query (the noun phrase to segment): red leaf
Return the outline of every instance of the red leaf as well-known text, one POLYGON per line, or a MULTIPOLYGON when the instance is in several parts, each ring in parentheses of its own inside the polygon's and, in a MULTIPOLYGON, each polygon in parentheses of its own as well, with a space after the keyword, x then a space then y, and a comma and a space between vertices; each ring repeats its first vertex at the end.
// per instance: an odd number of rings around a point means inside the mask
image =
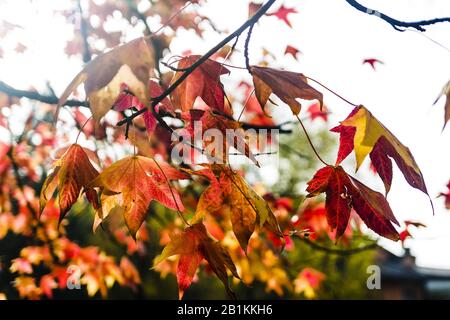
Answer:
MULTIPOLYGON (((224 91, 220 81, 220 76, 229 73, 229 70, 219 63, 212 60, 207 60, 191 73, 172 93, 172 100, 175 106, 179 108, 184 112, 191 110, 197 97, 201 97, 202 99, 211 109, 216 110, 223 114, 230 114, 230 110, 225 109, 224 98, 224 91)), ((178 63, 178 68, 183 69, 188 68, 198 60, 201 56, 193 55, 182 58, 178 63)), ((172 83, 176 81, 184 72, 179 70, 174 76, 172 83)))
POLYGON ((285 22, 288 26, 292 28, 292 26, 288 18, 288 15, 291 13, 299 13, 293 8, 286 8, 283 4, 277 11, 273 13, 267 14, 269 16, 275 16, 279 19, 285 22))
POLYGON ((287 46, 284 53, 285 55, 290 54, 295 59, 297 59, 297 55, 302 53, 301 52, 299 49, 298 49, 290 45, 287 45, 287 46))
POLYGON ((336 239, 342 235, 346 228, 352 207, 368 227, 380 235, 395 241, 398 240, 398 234, 391 222, 398 224, 386 199, 381 193, 372 190, 354 178, 350 176, 340 167, 327 166, 319 170, 308 184, 308 197, 315 196, 322 192, 326 192, 326 201, 327 219, 328 223, 332 229, 336 229, 336 239))
POLYGON ((376 70, 376 64, 384 64, 383 62, 377 59, 373 58, 363 59, 363 64, 368 64, 374 69, 372 70, 376 70))

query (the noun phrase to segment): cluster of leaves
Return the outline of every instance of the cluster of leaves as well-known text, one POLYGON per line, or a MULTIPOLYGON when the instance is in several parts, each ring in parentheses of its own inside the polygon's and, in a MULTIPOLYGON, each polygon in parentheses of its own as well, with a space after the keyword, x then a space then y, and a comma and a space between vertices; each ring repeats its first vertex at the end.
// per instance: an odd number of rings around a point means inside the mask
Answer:
MULTIPOLYGON (((379 235, 395 241, 411 236, 406 228, 400 235, 393 224, 398 224, 386 198, 392 183, 394 161, 410 185, 428 195, 423 176, 410 151, 364 106, 358 106, 332 131, 340 134, 339 151, 334 165, 324 163, 309 182, 306 190, 310 199, 324 192, 327 200, 309 199, 302 204, 298 195, 285 197, 268 192, 260 185, 251 186, 245 179, 245 173, 230 166, 231 147, 236 142, 225 139, 222 151, 210 150, 206 141, 199 147, 190 145, 191 153, 183 155, 183 163, 177 167, 169 156, 174 146, 171 138, 181 126, 181 132, 189 137, 196 136, 194 121, 202 121, 201 132, 213 127, 224 133, 229 129, 242 129, 256 127, 279 128, 268 112, 277 99, 288 106, 304 129, 301 118, 304 100, 315 101, 307 108, 308 118, 328 121, 329 108, 324 106, 324 94, 310 84, 310 78, 300 73, 268 67, 263 63, 246 67, 253 84, 243 80, 235 90, 244 92, 243 102, 233 95, 234 90, 225 87, 221 79, 232 71, 225 65, 234 48, 226 48, 209 58, 188 53, 167 66, 167 72, 160 71, 160 60, 172 37, 152 34, 131 41, 104 53, 89 51, 98 55, 85 66, 62 93, 56 111, 56 120, 60 123, 67 122, 67 115, 72 116, 79 132, 75 141, 68 133, 58 137, 50 122, 39 123, 32 112, 18 140, 0 147, 1 203, 0 238, 8 237, 10 231, 37 242, 23 248, 9 266, 9 271, 16 275, 14 282, 20 296, 27 298, 52 297, 54 290, 67 288, 69 265, 80 266, 80 280, 91 297, 99 292, 104 297, 115 283, 135 289, 142 283, 139 272, 131 259, 111 257, 94 245, 83 247, 70 240, 65 233, 66 215, 77 208, 79 197, 84 194, 94 212, 93 231, 99 227, 130 254, 144 253, 149 232, 157 232, 163 249, 154 260, 153 268, 164 276, 169 273, 176 274, 180 299, 196 277, 198 269, 202 266, 221 281, 230 297, 235 297, 228 280, 230 274, 235 283, 251 284, 256 281, 264 283, 266 291, 282 295, 287 291, 313 299, 328 275, 309 267, 286 267, 289 254, 306 243, 315 248, 338 242, 344 249, 352 246, 354 234, 362 234, 361 225, 365 225, 379 235), (368 155, 376 172, 384 183, 385 195, 370 188, 346 172, 341 163, 353 150, 355 154, 357 171, 368 155), (71 96, 82 97, 77 90, 82 83, 92 119, 88 117, 85 108, 62 108, 71 96), (159 230, 148 228, 146 221, 159 218, 160 210, 171 212, 171 222, 159 230), (242 108, 245 122, 236 119, 233 104, 236 100, 242 108), (46 172, 51 153, 62 142, 67 145, 54 153, 51 172, 46 172), (78 142, 81 134, 95 146, 95 152, 78 142), (203 156, 207 159, 200 166, 188 161, 203 156), (113 154, 118 147, 123 149, 128 156, 113 154), (31 135, 42 140, 37 145, 31 141, 31 135)), ((201 36, 200 21, 211 23, 207 18, 182 11, 173 16, 174 9, 182 9, 185 0, 160 1, 147 12, 138 11, 133 1, 123 2, 108 1, 101 6, 89 1, 90 14, 97 15, 101 26, 118 10, 130 18, 131 24, 140 22, 148 28, 145 17, 156 14, 175 32, 180 27, 193 29, 201 36)), ((243 134, 236 139, 245 147, 240 152, 258 167, 257 153, 276 141, 268 141, 263 145, 251 143, 243 134)), ((99 27, 91 29, 90 40, 105 38, 109 48, 117 45, 122 34, 107 33, 99 27)), ((266 16, 275 16, 291 27, 288 15, 296 10, 282 6, 266 16)), ((86 53, 87 48, 74 43, 84 40, 77 38, 68 44, 68 54, 86 53)), ((250 3, 250 17, 260 10, 262 5, 250 3)), ((296 58, 300 51, 288 45, 285 52, 296 58)), ((47 105, 41 109, 51 118, 55 106, 47 105)), ((1 124, 14 136, 7 119, 0 118, 1 124)), ((17 102, 9 99, 4 106, 9 109, 17 102)), ((283 113, 279 107, 273 109, 273 114, 283 113)), ((81 14, 80 29, 86 22, 81 14)))

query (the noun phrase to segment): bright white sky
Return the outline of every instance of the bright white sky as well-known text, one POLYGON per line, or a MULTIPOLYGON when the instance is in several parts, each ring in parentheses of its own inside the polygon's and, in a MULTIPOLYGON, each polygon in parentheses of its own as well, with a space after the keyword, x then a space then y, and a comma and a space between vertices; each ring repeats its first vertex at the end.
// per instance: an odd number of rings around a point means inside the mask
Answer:
MULTIPOLYGON (((398 32, 381 20, 362 14, 351 7, 343 0, 284 0, 286 7, 295 7, 299 13, 290 15, 292 30, 274 17, 264 17, 254 30, 251 44, 253 61, 257 63, 261 45, 268 48, 278 57, 273 66, 304 73, 319 80, 352 101, 366 105, 412 152, 423 173, 437 212, 433 217, 427 196, 409 186, 398 170, 394 172, 393 186, 388 198, 394 212, 400 221, 409 219, 423 221, 429 228, 413 232, 415 239, 408 242, 421 266, 450 268, 450 213, 443 208, 443 200, 435 198, 444 188, 450 178, 450 124, 442 134, 444 98, 435 106, 431 106, 441 89, 450 77, 450 53, 423 36, 415 32, 398 32), (298 62, 289 56, 284 58, 284 50, 287 44, 295 46, 303 52, 298 62), (360 64, 364 58, 380 58, 384 63, 375 73, 369 66, 360 64)), ((38 89, 44 89, 47 79, 59 94, 82 66, 78 58, 67 59, 63 53, 65 42, 72 37, 72 28, 60 17, 52 15, 52 10, 67 7, 67 1, 24 1, 0 1, 0 18, 24 27, 14 40, 3 39, 1 45, 6 52, 4 59, 0 59, 0 79, 18 88, 27 88, 32 85, 38 89), (29 48, 24 54, 7 53, 18 39, 29 48)), ((363 4, 403 20, 414 20, 446 16, 450 16, 450 2, 446 0, 360 0, 363 4)), ((247 18, 247 1, 237 0, 208 0, 201 10, 210 17, 222 29, 233 30, 247 18)), ((178 54, 187 49, 197 48, 197 53, 203 53, 224 36, 211 32, 205 34, 206 42, 199 40, 185 31, 172 45, 173 53, 178 54)), ((333 113, 329 123, 330 128, 345 118, 352 107, 324 91, 327 105, 333 113)), ((450 24, 439 24, 428 28, 426 35, 450 48, 450 24)), ((378 190, 383 190, 380 180, 366 175, 369 185, 378 190)), ((387 241, 382 241, 383 245, 397 253, 401 253, 400 245, 387 241)), ((350 156, 345 163, 347 170, 354 168, 354 157, 350 156)), ((140 30, 133 30, 127 35, 128 40, 140 35, 140 30)), ((233 63, 243 62, 236 59, 233 63)))

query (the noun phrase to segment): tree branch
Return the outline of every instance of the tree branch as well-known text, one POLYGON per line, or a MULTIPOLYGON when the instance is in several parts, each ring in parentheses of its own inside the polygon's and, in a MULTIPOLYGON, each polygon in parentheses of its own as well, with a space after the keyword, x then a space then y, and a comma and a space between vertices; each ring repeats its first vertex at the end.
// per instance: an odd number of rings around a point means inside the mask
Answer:
POLYGON ((376 243, 371 244, 360 247, 345 249, 339 249, 331 248, 320 245, 315 242, 312 241, 307 238, 297 235, 293 234, 297 237, 296 238, 313 248, 330 254, 333 254, 345 256, 351 255, 378 248, 378 244, 376 243))
POLYGON ((445 22, 450 22, 450 17, 438 18, 413 22, 406 22, 395 19, 387 15, 376 10, 371 9, 364 6, 354 0, 346 0, 346 2, 356 9, 362 12, 367 14, 376 16, 390 24, 395 30, 403 32, 408 28, 413 28, 418 30, 422 32, 426 31, 424 27, 435 24, 445 22))
MULTIPOLYGON (((0 80, 0 91, 10 96, 21 98, 26 98, 49 104, 57 104, 59 99, 55 96, 43 95, 35 91, 20 90, 12 87, 0 80)), ((72 107, 80 106, 87 107, 86 102, 77 100, 67 100, 64 105, 72 107)))

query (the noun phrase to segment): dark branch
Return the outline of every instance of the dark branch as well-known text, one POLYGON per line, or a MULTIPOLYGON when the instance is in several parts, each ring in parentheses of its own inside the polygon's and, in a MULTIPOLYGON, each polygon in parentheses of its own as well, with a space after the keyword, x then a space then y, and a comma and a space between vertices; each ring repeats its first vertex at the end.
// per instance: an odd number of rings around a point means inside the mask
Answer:
POLYGON ((351 255, 378 248, 378 244, 374 243, 360 247, 345 249, 338 249, 327 247, 317 244, 317 243, 310 240, 309 239, 299 235, 295 235, 297 239, 303 242, 309 246, 315 249, 331 254, 333 254, 345 256, 351 255))
POLYGON ((403 32, 408 28, 413 28, 418 30, 422 32, 426 31, 424 27, 435 24, 445 22, 450 22, 450 17, 438 18, 413 22, 406 22, 395 19, 391 17, 376 10, 371 9, 364 6, 354 0, 346 0, 346 2, 356 9, 362 12, 367 14, 376 16, 390 24, 395 30, 403 32))
MULTIPOLYGON (((49 104, 57 104, 59 99, 55 96, 43 95, 35 91, 31 91, 23 90, 16 89, 8 85, 2 81, 0 81, 0 91, 10 96, 21 98, 26 98, 49 104)), ((64 105, 72 107, 80 106, 87 107, 86 102, 77 100, 67 100, 64 105)))

